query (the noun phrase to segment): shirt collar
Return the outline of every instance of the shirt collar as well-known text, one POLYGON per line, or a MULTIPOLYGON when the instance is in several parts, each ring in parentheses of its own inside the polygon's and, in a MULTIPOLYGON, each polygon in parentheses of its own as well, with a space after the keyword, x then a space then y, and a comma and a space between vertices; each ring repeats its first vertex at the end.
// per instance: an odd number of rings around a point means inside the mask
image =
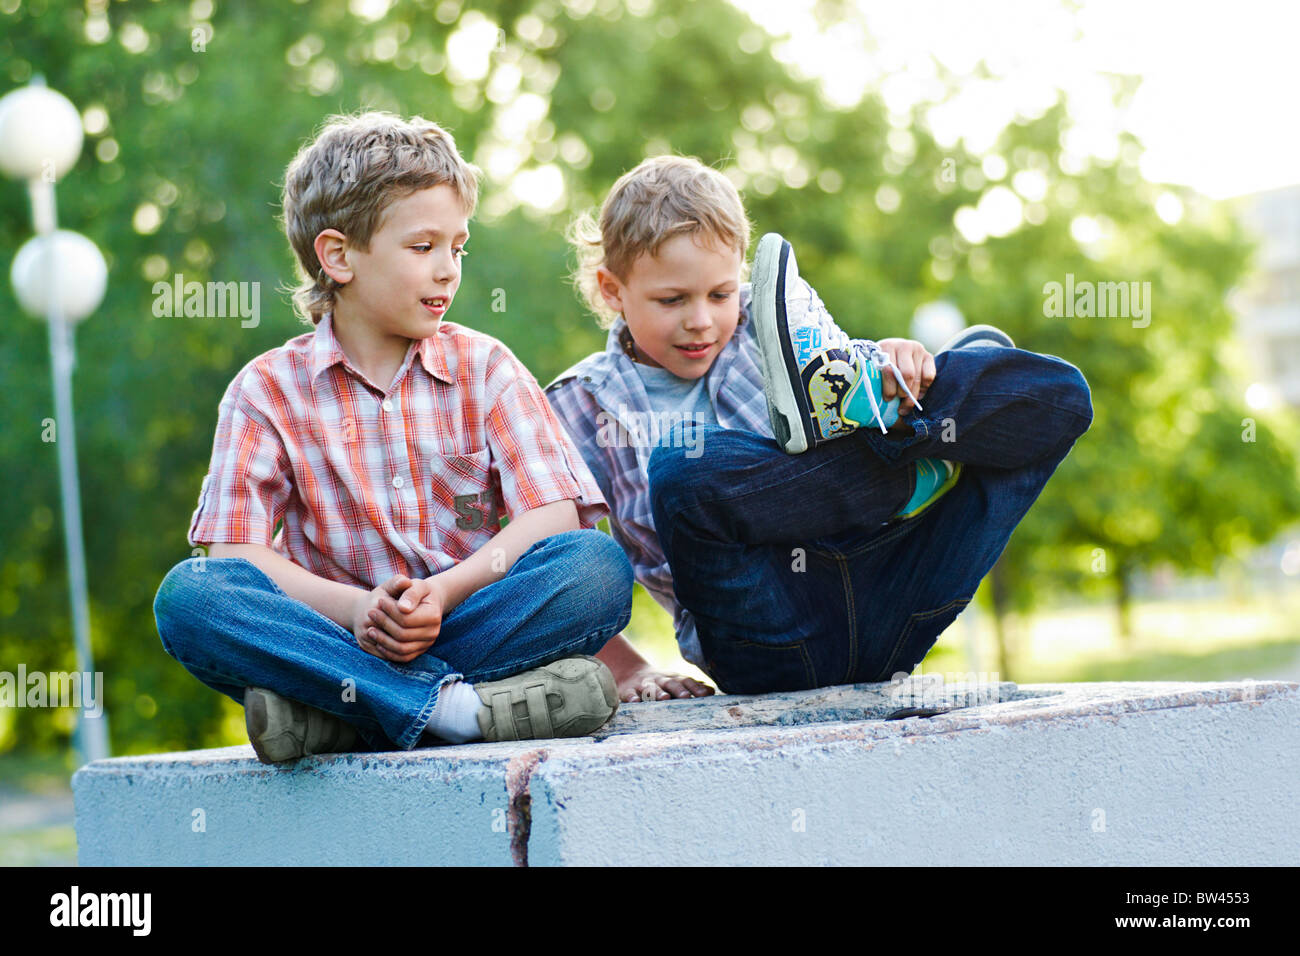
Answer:
POLYGON ((435 334, 424 339, 419 342, 419 352, 423 366, 431 376, 447 384, 455 384, 447 363, 445 351, 448 342, 443 332, 448 331, 441 322, 435 334))
MULTIPOLYGON (((317 324, 313 341, 310 374, 313 381, 323 372, 339 362, 351 367, 332 327, 332 312, 326 312, 317 324)), ((415 344, 424 367, 432 376, 445 383, 453 384, 444 353, 445 342, 442 336, 444 329, 440 323, 438 331, 415 344)), ((408 349, 408 361, 411 356, 408 349)))
POLYGON ((310 374, 313 381, 327 369, 341 362, 346 363, 346 357, 342 350, 332 329, 332 312, 326 312, 317 323, 314 331, 311 356, 310 374))
POLYGON ((627 357, 622 342, 622 337, 627 327, 626 321, 622 315, 618 315, 612 324, 607 335, 606 352, 613 355, 627 357))
POLYGON ((600 386, 608 375, 616 369, 621 369, 624 374, 636 374, 633 364, 624 351, 621 342, 621 336, 626 328, 626 320, 620 315, 615 318, 608 331, 604 352, 593 354, 573 368, 581 371, 583 379, 595 386, 600 386))

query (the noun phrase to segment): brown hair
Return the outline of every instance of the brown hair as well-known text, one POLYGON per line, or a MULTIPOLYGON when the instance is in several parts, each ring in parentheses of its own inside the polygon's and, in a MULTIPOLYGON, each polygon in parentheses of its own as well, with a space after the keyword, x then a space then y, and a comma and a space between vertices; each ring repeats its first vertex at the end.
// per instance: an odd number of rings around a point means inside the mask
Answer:
POLYGON ((601 297, 596 278, 597 269, 603 266, 624 281, 636 259, 645 254, 655 255, 664 243, 675 236, 702 234, 731 248, 739 249, 743 260, 749 243, 750 225, 737 189, 722 173, 691 157, 661 156, 648 158, 618 179, 603 202, 598 221, 589 213, 583 214, 571 225, 569 238, 578 253, 578 267, 573 276, 574 286, 597 315, 600 327, 609 328, 615 316, 601 297))
POLYGON ((408 121, 390 113, 373 111, 352 115, 332 115, 312 142, 302 148, 287 168, 283 193, 283 226, 297 259, 300 282, 293 294, 296 309, 305 321, 316 322, 334 308, 339 284, 325 273, 314 250, 315 238, 325 229, 338 229, 356 247, 365 251, 388 205, 418 190, 445 184, 452 187, 469 216, 476 205, 480 171, 461 157, 450 134, 434 123, 417 116, 408 121))

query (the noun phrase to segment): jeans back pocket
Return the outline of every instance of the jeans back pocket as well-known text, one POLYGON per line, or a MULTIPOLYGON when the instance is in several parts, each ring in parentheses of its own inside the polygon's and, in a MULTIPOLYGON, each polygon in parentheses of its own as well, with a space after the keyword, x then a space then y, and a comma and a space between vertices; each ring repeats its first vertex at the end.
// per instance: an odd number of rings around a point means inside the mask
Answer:
POLYGON ((895 643, 888 662, 872 682, 891 681, 895 673, 905 671, 909 676, 936 642, 941 633, 952 623, 973 598, 974 594, 954 599, 935 609, 916 612, 909 616, 895 643))
POLYGON ((716 637, 708 633, 707 627, 697 620, 697 629, 705 659, 706 671, 725 694, 758 694, 812 689, 819 685, 813 661, 806 645, 809 638, 786 644, 757 643, 734 637, 716 637))

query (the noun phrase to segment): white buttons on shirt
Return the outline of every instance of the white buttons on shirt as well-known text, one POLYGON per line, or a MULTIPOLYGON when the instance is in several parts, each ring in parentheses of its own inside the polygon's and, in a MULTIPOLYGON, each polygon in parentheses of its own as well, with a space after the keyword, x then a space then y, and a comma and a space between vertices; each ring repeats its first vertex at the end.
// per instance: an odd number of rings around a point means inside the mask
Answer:
POLYGON ((394 477, 392 483, 394 488, 401 489, 404 485, 404 480, 401 475, 394 477))
POLYGON ((390 399, 386 399, 382 402, 382 406, 383 411, 388 412, 392 412, 394 407, 392 402, 390 399))

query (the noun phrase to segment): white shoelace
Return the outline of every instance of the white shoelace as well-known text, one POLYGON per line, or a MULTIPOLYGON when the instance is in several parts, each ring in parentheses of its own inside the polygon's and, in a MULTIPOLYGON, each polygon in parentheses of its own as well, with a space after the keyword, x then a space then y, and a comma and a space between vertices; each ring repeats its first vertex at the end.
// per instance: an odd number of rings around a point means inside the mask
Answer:
MULTIPOLYGON (((890 369, 899 385, 918 410, 922 410, 922 406, 910 390, 904 378, 891 357, 872 340, 852 339, 836 324, 814 289, 806 282, 796 276, 787 293, 787 303, 801 305, 805 315, 811 314, 820 326, 822 334, 821 348, 856 348, 877 370, 890 369)), ((868 399, 882 433, 888 433, 883 421, 883 412, 874 395, 874 389, 868 388, 868 399)))
MULTIPOLYGON (((890 369, 899 385, 918 410, 923 410, 920 403, 910 390, 904 378, 894 362, 892 357, 871 340, 853 340, 859 352, 878 370, 890 369)), ((883 422, 883 411, 878 404, 873 390, 868 382, 867 395, 876 421, 883 433, 887 433, 887 428, 883 422)))
POLYGON ((816 324, 820 331, 821 341, 820 348, 836 348, 849 349, 850 337, 835 323, 818 294, 807 282, 796 276, 787 287, 787 303, 790 313, 797 314, 801 311, 804 317, 800 324, 816 324))

